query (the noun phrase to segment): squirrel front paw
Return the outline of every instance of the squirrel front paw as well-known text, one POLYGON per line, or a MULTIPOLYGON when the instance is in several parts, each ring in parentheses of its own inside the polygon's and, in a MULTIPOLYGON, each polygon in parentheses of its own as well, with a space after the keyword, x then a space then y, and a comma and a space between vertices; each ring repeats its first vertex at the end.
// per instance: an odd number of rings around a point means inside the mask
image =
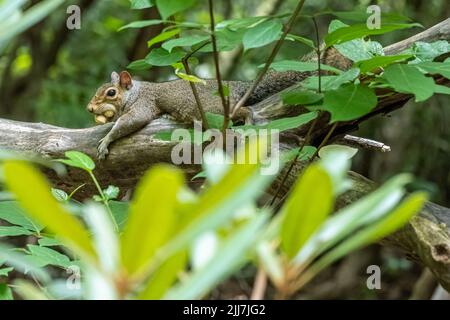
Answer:
POLYGON ((104 138, 99 141, 99 143, 97 148, 98 150, 98 154, 97 152, 98 159, 102 160, 106 158, 106 157, 109 153, 108 147, 110 143, 107 138, 107 137, 104 138))

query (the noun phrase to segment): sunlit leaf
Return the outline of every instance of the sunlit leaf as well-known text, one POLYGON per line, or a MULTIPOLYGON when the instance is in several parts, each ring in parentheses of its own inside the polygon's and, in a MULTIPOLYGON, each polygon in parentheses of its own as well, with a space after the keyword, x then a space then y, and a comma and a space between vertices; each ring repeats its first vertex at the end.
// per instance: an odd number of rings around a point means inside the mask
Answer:
POLYGON ((194 35, 192 36, 187 36, 174 39, 167 41, 162 44, 162 47, 168 51, 169 52, 171 52, 173 48, 178 47, 190 47, 208 40, 211 36, 206 36, 194 35))
POLYGON ((414 94, 415 96, 415 101, 418 102, 424 101, 431 97, 435 90, 435 84, 433 79, 424 75, 416 68, 410 65, 397 64, 387 67, 382 77, 387 80, 392 87, 398 92, 414 94))
POLYGON ((177 35, 181 32, 181 29, 177 28, 173 28, 175 29, 170 29, 161 33, 158 35, 154 37, 147 42, 147 46, 150 48, 153 45, 157 43, 162 42, 173 37, 177 35))
POLYGON ((78 253, 88 257, 96 257, 87 231, 79 221, 58 203, 51 193, 49 184, 41 173, 25 162, 11 161, 7 161, 4 165, 5 182, 8 189, 16 195, 18 201, 28 214, 56 234, 74 250, 78 253))
POLYGON ((150 8, 155 5, 153 0, 130 0, 131 4, 131 9, 143 9, 150 8))
POLYGON ((327 173, 317 163, 307 169, 295 185, 293 190, 282 210, 284 217, 281 230, 281 235, 282 247, 284 251, 289 257, 293 257, 308 239, 322 223, 331 212, 334 200, 331 180, 327 173), (314 192, 310 192, 313 188, 314 192))
POLYGON ((137 188, 135 196, 130 206, 130 211, 124 233, 121 240, 121 246, 122 264, 130 274, 134 274, 140 271, 143 267, 147 266, 157 250, 167 241, 174 231, 176 220, 175 210, 177 195, 183 184, 183 176, 179 171, 167 166, 156 166, 149 170, 140 182, 137 188))

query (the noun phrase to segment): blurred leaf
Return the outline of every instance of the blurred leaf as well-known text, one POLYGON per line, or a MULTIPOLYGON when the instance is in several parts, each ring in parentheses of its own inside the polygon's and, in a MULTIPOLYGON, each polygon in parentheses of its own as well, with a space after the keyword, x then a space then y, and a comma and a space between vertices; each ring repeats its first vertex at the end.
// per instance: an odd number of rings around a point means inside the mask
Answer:
POLYGON ((421 192, 416 192, 403 201, 398 207, 394 209, 381 219, 373 223, 358 231, 354 234, 324 255, 323 257, 313 264, 312 268, 316 273, 343 256, 361 247, 377 241, 394 232, 406 224, 423 206, 427 198, 426 194, 421 192))
POLYGON ((3 237, 17 236, 26 235, 31 235, 34 234, 30 231, 22 227, 16 226, 0 226, 0 238, 3 237))
POLYGON ((86 171, 91 171, 95 169, 95 164, 91 158, 87 155, 81 152, 77 151, 66 151, 65 155, 67 159, 58 159, 57 161, 73 167, 76 167, 82 169, 86 171))
POLYGON ((110 201, 109 204, 111 210, 113 214, 115 220, 119 227, 119 231, 123 229, 127 221, 129 208, 129 204, 128 202, 116 201, 110 201))
POLYGON ((403 174, 390 179, 382 186, 368 195, 346 207, 342 209, 325 221, 320 228, 307 242, 295 258, 296 264, 302 264, 330 249, 335 245, 351 235, 357 230, 363 227, 371 224, 385 216, 398 204, 405 192, 404 186, 411 181, 410 176, 403 174))
POLYGON ((175 48, 172 52, 168 52, 168 51, 162 48, 158 48, 154 49, 149 53, 145 59, 147 63, 157 66, 169 66, 175 63, 180 61, 184 57, 186 53, 182 50, 178 48, 175 48))
POLYGON ((151 68, 152 67, 145 59, 142 59, 134 61, 127 66, 128 69, 135 70, 146 70, 151 68))
POLYGON ((322 158, 329 156, 331 157, 335 153, 337 152, 345 154, 348 160, 349 159, 353 158, 356 154, 358 150, 359 149, 344 145, 330 144, 332 145, 327 145, 323 147, 319 150, 319 156, 322 158))
POLYGON ((304 105, 313 104, 320 101, 323 97, 323 94, 317 93, 313 91, 305 90, 301 88, 300 88, 289 91, 282 94, 283 103, 290 105, 304 105))
POLYGON ((62 246, 62 243, 58 240, 54 238, 47 237, 43 237, 38 240, 38 244, 41 246, 62 246))
POLYGON ((435 93, 444 94, 450 95, 450 88, 445 86, 439 85, 435 85, 435 93))
MULTIPOLYGON (((224 116, 220 114, 210 113, 212 112, 206 112, 205 114, 208 124, 211 129, 217 129, 221 130, 223 128, 224 120, 224 116)), ((233 125, 231 121, 230 120, 228 127, 229 128, 233 125)))
POLYGON ((38 234, 44 228, 31 219, 30 219, 24 210, 22 209, 17 201, 0 201, 0 218, 14 225, 18 225, 38 234))
POLYGON ((197 83, 201 83, 205 85, 206 85, 206 81, 194 75, 189 75, 185 73, 179 71, 179 69, 177 69, 176 68, 175 73, 179 78, 189 82, 197 83))
POLYGON ((370 112, 377 104, 378 99, 373 89, 361 85, 347 84, 335 90, 327 91, 325 94, 323 105, 318 108, 330 112, 331 116, 330 122, 332 123, 340 121, 346 121, 356 119, 370 112))
POLYGON ((213 231, 209 231, 197 237, 191 246, 190 259, 190 263, 192 267, 192 270, 197 270, 202 268, 210 262, 212 258, 216 255, 219 247, 220 242, 217 233, 213 231))
POLYGON ((15 194, 20 204, 28 214, 42 224, 47 226, 50 230, 56 233, 61 239, 68 243, 70 247, 78 253, 87 257, 95 257, 94 251, 91 243, 89 235, 81 223, 61 206, 52 195, 50 191, 50 187, 45 178, 41 173, 25 162, 12 161, 8 161, 4 163, 5 182, 9 190, 15 194))
POLYGON ((53 11, 59 6, 64 3, 64 0, 42 0, 25 11, 18 21, 11 19, 1 20, 0 27, 0 54, 4 48, 7 41, 31 27, 43 19, 53 11))
POLYGON ((186 252, 180 252, 169 258, 161 265, 159 269, 152 274, 146 283, 144 290, 138 294, 138 299, 151 300, 155 300, 162 299, 164 295, 167 291, 177 279, 178 274, 185 268, 187 260, 186 252))
POLYGON ((104 196, 108 199, 106 200, 111 200, 116 199, 119 195, 120 189, 116 186, 110 185, 107 187, 108 188, 103 190, 104 196))
POLYGON ((67 193, 64 191, 59 189, 51 188, 52 195, 56 198, 55 199, 61 202, 65 202, 68 201, 69 197, 67 193))
POLYGON ((5 276, 3 277, 7 277, 9 273, 10 272, 14 270, 14 268, 10 267, 6 267, 8 268, 0 268, 0 277, 5 276))
POLYGON ((14 291, 24 300, 49 300, 49 297, 41 290, 30 282, 26 280, 20 279, 16 279, 13 284, 14 284, 14 291))
POLYGON ((4 264, 10 266, 24 274, 32 273, 33 276, 44 283, 50 281, 50 275, 37 264, 36 261, 31 260, 30 256, 26 254, 18 252, 13 248, 7 245, 0 243, 0 260, 5 261, 4 264))
POLYGON ((369 29, 366 24, 359 24, 353 25, 346 27, 340 28, 333 32, 328 34, 325 38, 325 42, 327 47, 331 47, 331 46, 355 39, 362 38, 371 35, 379 35, 398 30, 416 27, 423 27, 417 23, 403 24, 405 23, 383 23, 380 29, 369 29))
MULTIPOLYGON (((298 157, 298 161, 303 161, 308 160, 313 156, 317 149, 316 147, 310 146, 304 146, 302 149, 300 156, 298 157)), ((296 156, 298 152, 301 148, 297 147, 283 153, 281 157, 282 162, 287 162, 293 160, 296 156)))
POLYGON ((331 180, 327 173, 317 164, 310 166, 296 183, 292 192, 282 210, 284 217, 281 229, 281 240, 283 250, 290 258, 294 257, 307 240, 311 236, 327 217, 331 212, 334 200, 331 180))
POLYGON ((274 284, 277 286, 281 285, 283 283, 285 274, 284 269, 283 262, 281 257, 276 251, 273 245, 272 245, 266 241, 260 243, 257 247, 257 251, 259 260, 265 271, 268 275, 274 284))
MULTIPOLYGON (((177 35, 181 32, 181 29, 177 28, 173 28, 175 29, 170 29, 161 33, 150 40, 147 43, 148 48, 157 43, 162 42, 173 37, 177 35)), ((169 50, 168 50, 169 52, 171 51, 169 50)))
POLYGON ((131 203, 129 217, 121 241, 122 264, 131 275, 135 274, 148 265, 157 250, 169 239, 173 232, 176 223, 175 208, 177 201, 177 195, 183 184, 183 176, 179 171, 167 166, 160 165, 154 167, 148 171, 140 182, 137 188, 135 197, 131 203))
POLYGON ((119 243, 117 235, 115 231, 115 227, 110 217, 105 210, 103 206, 91 202, 86 204, 84 208, 85 218, 93 235, 93 241, 100 263, 101 268, 104 272, 112 274, 117 273, 119 264, 119 243))
POLYGON ((383 74, 383 78, 387 80, 392 87, 398 92, 414 94, 415 96, 415 101, 418 102, 424 101, 431 97, 435 90, 435 84, 433 79, 425 76, 416 68, 410 65, 396 64, 388 67, 383 74))
POLYGON ((14 300, 13 297, 11 289, 9 288, 7 284, 2 284, 4 283, 0 284, 0 301, 3 300, 14 300))
POLYGON ((156 4, 162 18, 166 19, 175 14, 185 10, 193 6, 196 2, 196 0, 156 0, 156 4))
POLYGON ((143 9, 150 8, 154 6, 154 0, 130 0, 131 4, 131 9, 143 9))
POLYGON ((169 291, 165 297, 167 299, 184 300, 197 299, 201 298, 229 274, 241 266, 247 258, 246 252, 251 249, 268 218, 268 213, 261 212, 232 234, 225 240, 215 256, 210 261, 207 265, 195 272, 187 279, 169 291))
MULTIPOLYGON (((318 71, 318 64, 315 62, 305 62, 293 60, 280 60, 282 61, 273 62, 270 66, 270 68, 276 71, 282 72, 287 71, 294 71, 303 72, 318 71)), ((321 64, 321 70, 334 72, 341 75, 342 71, 334 67, 323 64, 321 64)), ((257 67, 262 67, 265 65, 261 65, 257 67)))
POLYGON ((358 67, 363 74, 373 71, 378 68, 384 68, 392 64, 401 62, 411 58, 414 55, 397 55, 393 56, 377 56, 367 60, 363 60, 359 61, 354 66, 358 67))
POLYGON ((60 253, 55 250, 46 247, 42 247, 37 245, 33 245, 29 244, 27 247, 30 253, 30 259, 36 263, 40 267, 44 267, 48 265, 58 266, 60 267, 67 268, 73 264, 67 256, 60 253))
POLYGON ((162 44, 162 48, 163 48, 169 52, 171 52, 173 48, 178 47, 190 47, 198 44, 208 40, 211 38, 208 36, 192 35, 194 36, 190 36, 182 37, 178 38, 167 41, 162 44))
POLYGON ((245 32, 243 39, 244 50, 261 47, 266 45, 274 41, 278 40, 281 35, 283 26, 280 20, 276 19, 274 20, 270 20, 263 22, 248 30, 245 32))

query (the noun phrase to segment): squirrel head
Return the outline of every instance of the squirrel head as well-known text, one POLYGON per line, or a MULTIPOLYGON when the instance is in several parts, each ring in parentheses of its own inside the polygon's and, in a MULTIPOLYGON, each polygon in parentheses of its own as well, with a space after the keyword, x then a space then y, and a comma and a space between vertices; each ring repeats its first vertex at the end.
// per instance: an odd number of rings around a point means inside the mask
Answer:
POLYGON ((99 87, 89 103, 87 107, 88 111, 95 114, 95 118, 96 122, 101 124, 115 120, 121 113, 126 102, 127 96, 126 92, 133 87, 133 83, 131 75, 126 71, 122 71, 120 75, 116 72, 112 72, 110 82, 106 83, 99 87))

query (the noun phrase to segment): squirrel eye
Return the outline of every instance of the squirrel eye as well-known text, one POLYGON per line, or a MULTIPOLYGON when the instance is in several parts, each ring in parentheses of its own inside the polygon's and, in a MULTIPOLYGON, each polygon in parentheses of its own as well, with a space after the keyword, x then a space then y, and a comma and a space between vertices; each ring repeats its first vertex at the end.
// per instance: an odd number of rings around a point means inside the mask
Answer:
POLYGON ((115 89, 111 89, 107 91, 107 96, 110 97, 114 97, 116 95, 116 91, 115 89))

